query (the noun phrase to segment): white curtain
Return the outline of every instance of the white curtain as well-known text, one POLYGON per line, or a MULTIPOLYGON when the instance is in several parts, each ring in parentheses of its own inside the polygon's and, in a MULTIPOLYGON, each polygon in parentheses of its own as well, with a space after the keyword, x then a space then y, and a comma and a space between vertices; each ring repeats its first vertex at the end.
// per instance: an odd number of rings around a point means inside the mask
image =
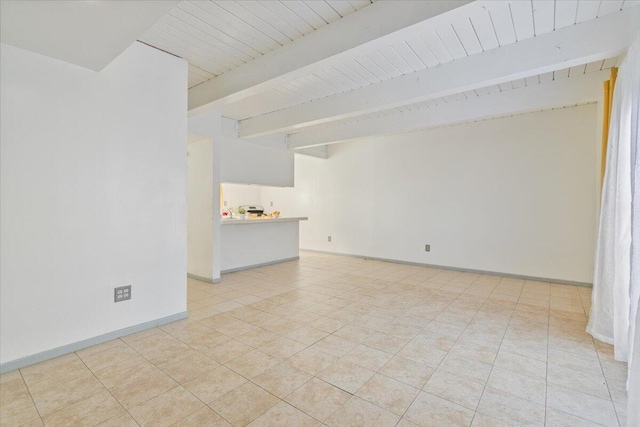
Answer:
POLYGON ((630 364, 628 390, 627 417, 627 426, 632 427, 640 426, 640 316, 636 315, 635 330, 635 343, 638 343, 634 347, 632 360, 630 364))
POLYGON ((623 85, 622 90, 626 92, 620 94, 622 115, 626 118, 619 123, 628 127, 623 137, 628 138, 631 148, 632 182, 631 186, 632 196, 632 225, 630 295, 630 311, 629 315, 630 323, 628 353, 629 368, 627 422, 629 426, 640 426, 640 314, 638 310, 640 302, 640 131, 640 35, 629 50, 624 66, 623 85))
MULTIPOLYGON (((636 161, 635 156, 637 140, 638 83, 638 62, 640 58, 640 44, 637 39, 630 49, 619 70, 614 92, 608 142, 608 149, 602 195, 602 202, 596 256, 592 305, 587 331, 597 339, 614 345, 615 359, 628 362, 632 331, 630 319, 635 319, 631 309, 638 306, 631 303, 632 286, 631 272, 633 200, 632 196, 636 161)), ((637 280, 633 287, 638 288, 637 280)))
MULTIPOLYGON (((640 36, 630 48, 619 70, 614 92, 608 141, 608 145, 597 249, 591 312, 587 331, 597 339, 614 345, 615 360, 629 362, 630 382, 630 395, 640 396, 640 390, 634 389, 640 382, 640 360, 632 356, 639 353, 634 347, 640 291, 640 159, 638 134, 640 106, 640 36)), ((629 401, 629 421, 640 419, 638 404, 629 401)))

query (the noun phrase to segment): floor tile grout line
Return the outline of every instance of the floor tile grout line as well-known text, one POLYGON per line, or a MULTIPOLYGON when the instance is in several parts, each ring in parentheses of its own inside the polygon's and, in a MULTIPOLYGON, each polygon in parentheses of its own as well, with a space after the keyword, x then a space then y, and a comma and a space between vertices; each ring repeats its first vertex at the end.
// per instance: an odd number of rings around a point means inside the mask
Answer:
POLYGON ((333 412, 327 416, 325 420, 319 420, 303 410, 303 409, 298 407, 292 402, 286 401, 286 398, 290 396, 298 390, 305 386, 309 382, 314 379, 321 381, 329 386, 337 388, 349 394, 350 395, 349 399, 355 395, 349 392, 338 387, 316 376, 311 376, 313 377, 302 385, 298 387, 282 399, 281 400, 295 408, 304 413, 310 417, 318 421, 324 425, 325 422, 341 408, 344 404, 339 407, 333 412))
MULTIPOLYGON (((144 355, 134 348, 130 346, 128 342, 121 340, 123 339, 118 338, 121 342, 150 364, 175 382, 177 385, 157 395, 137 404, 130 409, 133 409, 141 405, 178 387, 183 387, 181 383, 169 375, 163 370, 144 356, 144 355)), ((89 366, 88 367, 83 359, 77 354, 76 355, 82 362, 92 374, 118 403, 130 416, 138 425, 140 425, 127 408, 125 408, 121 401, 114 396, 110 389, 106 387, 89 366)), ((134 339, 133 342, 134 342, 148 337, 140 337, 142 338, 134 339)), ((157 328, 168 335, 172 336, 159 328, 157 328)), ((110 349, 105 349, 100 352, 107 351, 110 349)), ((115 362, 110 365, 119 363, 120 361, 115 362)))
MULTIPOLYGON (((421 389, 420 388, 418 394, 414 398, 411 403, 403 413, 402 417, 401 415, 401 419, 402 419, 408 410, 415 401, 422 391, 428 394, 433 394, 426 391, 425 392, 424 387, 428 384, 428 380, 427 382, 421 389)), ((458 337, 458 338, 451 348, 453 348, 457 342, 458 342, 460 337, 471 323, 484 304, 488 299, 489 298, 485 298, 482 305, 476 312, 476 314, 467 325, 465 328, 458 337)), ((441 313, 444 311, 454 303, 456 299, 460 297, 463 293, 459 293, 447 306, 443 308, 440 312, 441 313)), ((439 316, 435 316, 421 331, 425 331, 428 325, 429 324, 439 316)), ((434 369, 434 373, 435 373, 446 356, 445 356, 439 363, 437 367, 434 369)), ((453 402, 445 398, 440 397, 441 398, 457 405, 462 406, 455 402, 453 402)), ((439 289, 443 289, 448 284, 444 283, 439 289)), ((421 332, 416 333, 409 342, 410 342, 421 332)), ((396 355, 400 353, 402 349, 396 353, 396 355)), ((450 350, 446 352, 448 356, 450 350)), ((407 344, 401 348, 405 348, 408 343, 407 344)), ((475 418, 475 413, 476 411, 474 409, 474 416, 475 418)), ((497 287, 497 285, 493 288, 497 287)), ((434 395, 438 397, 440 396, 434 395)), ((446 323, 448 322, 443 322, 446 323)))
POLYGON ((622 425, 619 414, 613 399, 609 385, 609 378, 607 378, 599 351, 597 346, 595 342, 595 338, 592 337, 593 344, 596 351, 597 358, 600 365, 605 383, 607 386, 607 390, 609 394, 610 401, 613 407, 616 418, 620 427, 622 425))
POLYGON ((614 401, 609 384, 609 380, 613 380, 605 377, 604 377, 606 385, 607 385, 607 390, 609 394, 609 397, 613 405, 614 411, 616 413, 616 417, 618 421, 619 426, 622 426, 622 421, 618 412, 619 412, 614 401))
MULTIPOLYGON (((598 346, 594 337, 592 335, 591 339, 594 346, 603 377, 605 380, 605 382, 609 396, 609 398, 613 406, 614 412, 615 412, 617 421, 619 426, 623 425, 622 424, 619 413, 614 401, 609 384, 609 380, 613 380, 611 378, 607 378, 604 368, 602 364, 602 360, 600 355, 600 351, 598 351, 598 346)), ((583 305, 584 311, 588 321, 590 317, 590 311, 587 315, 587 310, 584 306, 584 302, 581 296, 581 301, 583 305)))
MULTIPOLYGON (((96 380, 100 383, 104 390, 108 392, 121 407, 126 411, 126 410, 119 401, 112 394, 97 377, 93 371, 91 370, 77 353, 78 352, 68 353, 70 354, 74 354, 76 358, 75 360, 79 360, 87 369, 96 380)), ((21 369, 17 371, 19 371, 25 385, 29 393, 35 408, 39 415, 41 420, 44 422, 44 417, 40 413, 40 411, 37 406, 30 390, 27 383, 24 379, 24 376, 21 369)), ((68 405, 60 407, 53 411, 49 415, 56 413, 72 405, 89 399, 96 395, 97 393, 90 396, 86 397, 68 405)), ((76 380, 72 379, 65 382, 65 384, 69 382, 76 380)), ((55 366, 51 368, 51 369, 55 369, 55 366)), ((70 363, 72 362, 64 362, 66 363, 70 363)), ((108 418, 110 419, 114 417, 108 418)))
POLYGON ((26 381, 22 372, 22 369, 18 369, 18 371, 20 375, 20 377, 26 388, 34 408, 35 408, 38 415, 41 421, 44 423, 44 421, 39 409, 38 408, 36 404, 31 391, 26 381))
MULTIPOLYGON (((205 406, 215 413, 232 426, 233 426, 233 423, 222 415, 223 414, 220 414, 209 405, 218 399, 214 399, 210 404, 206 404, 205 402, 205 406)), ((238 388, 236 387, 235 389, 228 391, 231 392, 238 388)), ((220 396, 221 397, 225 395, 220 396)))
MULTIPOLYGON (((548 408, 548 400, 549 392, 548 387, 549 381, 548 383, 549 375, 549 361, 550 363, 549 354, 549 343, 551 332, 551 307, 549 307, 547 318, 547 335, 546 356, 547 362, 546 360, 545 385, 545 390, 544 425, 547 426, 548 408)), ((551 305, 551 301, 549 301, 550 306, 551 305)), ((551 294, 549 298, 551 300, 551 294)))
MULTIPOLYGON (((187 415, 176 421, 171 424, 170 426, 172 426, 196 413, 197 412, 208 406, 208 405, 196 396, 189 390, 181 384, 182 383, 175 381, 179 384, 175 387, 174 387, 143 403, 147 403, 147 402, 170 392, 178 388, 178 387, 182 387, 185 391, 202 403, 203 403, 204 406, 195 410, 187 415)), ((132 409, 138 406, 140 405, 135 405, 132 409)))
MULTIPOLYGON (((510 317, 506 327, 502 335, 502 338, 498 347, 498 350, 492 364, 491 363, 491 368, 488 376, 483 387, 483 389, 477 404, 476 409, 472 418, 471 425, 475 419, 487 386, 495 365, 495 361, 496 361, 504 340, 504 336, 505 336, 512 319, 514 311, 517 306, 517 301, 511 311, 510 317)), ((521 295, 522 289, 520 293, 521 295)))
MULTIPOLYGON (((311 416, 312 415, 308 414, 301 409, 288 402, 284 399, 280 398, 280 397, 275 395, 269 391, 253 381, 253 378, 248 378, 241 374, 242 373, 237 372, 231 368, 226 366, 227 364, 240 357, 242 357, 242 355, 230 360, 224 364, 221 364, 221 366, 224 366, 246 379, 249 382, 264 390, 266 392, 272 395, 277 398, 280 402, 283 402, 288 404, 309 416, 311 416)), ((312 375, 312 378, 303 384, 298 387, 286 396, 285 397, 285 398, 297 390, 302 387, 312 379, 316 377, 312 375)), ((294 355, 312 346, 314 344, 310 344, 312 345, 309 345, 304 349, 294 354, 294 355)), ((259 415, 256 419, 263 415, 271 408, 268 409, 263 413, 259 415)), ((236 389, 241 386, 239 386, 231 390, 224 394, 226 394, 236 389)), ((270 368, 268 368, 259 374, 255 376, 258 377, 261 373, 265 372, 270 368)), ((282 363, 286 362, 286 358, 285 360, 281 360, 279 364, 282 363)), ((279 336, 283 337, 286 335, 281 335, 279 336)), ((258 350, 258 348, 254 348, 254 350, 258 350)), ((318 379, 320 380, 324 382, 324 381, 319 378, 318 379)), ((231 421, 224 419, 229 422, 231 421)), ((253 422, 255 419, 251 421, 253 422)), ((321 421, 319 420, 319 422, 323 422, 321 421)), ((292 356, 289 357, 293 357, 293 354, 292 356)), ((316 341, 317 342, 321 340, 316 341)))
MULTIPOLYGON (((319 375, 327 369, 330 367, 328 365, 328 367, 322 370, 315 375, 314 378, 316 378, 319 380, 331 385, 338 388, 340 388, 332 384, 328 383, 322 379, 317 375, 319 375)), ((354 393, 351 393, 346 390, 342 390, 350 394, 351 398, 352 397, 357 395, 357 391, 359 391, 360 388, 362 388, 362 386, 354 393)), ((329 336, 334 334, 336 332, 343 328, 343 327, 349 325, 347 324, 330 334, 329 335, 329 336)), ((377 406, 381 409, 386 410, 385 408, 382 408, 377 405, 375 405, 375 403, 371 402, 368 403, 372 403, 376 406, 377 406)), ((310 345, 306 348, 308 348, 314 345, 315 343, 310 345)), ((379 370, 377 371, 376 371, 374 375, 377 374, 379 370)), ((338 411, 340 409, 338 408, 334 413, 338 411)), ((296 391, 294 389, 294 391, 289 394, 291 394, 296 391)), ((320 341, 322 340, 317 340, 316 343, 320 341)), ((388 286, 390 286, 394 283, 392 283, 388 286)), ((304 385, 301 386, 297 388, 300 388, 304 385)), ((332 414, 328 416, 331 417, 331 416, 333 413, 332 414)), ((406 346, 408 343, 404 345, 406 346)), ((400 349, 398 352, 398 354, 400 350, 401 351, 400 349)), ((401 415, 400 420, 402 417, 401 415)), ((337 336, 336 334, 335 336, 337 336)), ((342 357, 344 357, 343 355, 342 357)), ((340 360, 339 358, 338 360, 340 360)), ((420 391, 422 391, 421 389, 420 391)), ((321 420, 320 422, 322 422, 321 420)), ((423 329, 424 331, 424 328, 423 329)), ((403 347, 404 349, 404 346, 403 347)), ((414 399, 415 401, 415 398, 414 399)), ((406 410, 405 411, 406 413, 406 410)))
MULTIPOLYGON (((97 375, 93 372, 82 358, 75 353, 78 358, 94 377, 109 394, 118 404, 131 418, 139 427, 140 425, 138 422, 124 405, 113 394, 104 384, 97 375)), ((108 418, 105 420, 99 421, 102 422, 107 421, 111 419, 115 418, 120 415, 115 415, 115 416, 108 418)), ((127 345, 126 343, 123 344, 127 345)), ((134 350, 136 349, 131 349, 134 350)))
POLYGON ((605 424, 601 424, 601 423, 590 420, 577 415, 572 414, 563 410, 558 409, 551 407, 549 408, 555 411, 562 413, 562 414, 570 416, 570 417, 579 419, 579 420, 587 422, 598 426, 607 427, 605 424))
MULTIPOLYGON (((401 419, 404 418, 404 417, 416 400, 420 395, 420 393, 424 392, 429 394, 431 394, 424 390, 424 388, 428 383, 429 379, 424 385, 420 388, 418 393, 411 403, 403 413, 401 419)), ((457 343, 464 332, 468 327, 470 323, 469 321, 465 327, 456 340, 456 342, 452 345, 452 349, 457 343)), ((438 316, 440 314, 453 304, 455 300, 455 299, 452 301, 438 313, 438 315, 433 318, 432 321, 436 319, 438 316)), ((442 362, 446 357, 449 353, 449 350, 446 355, 439 362, 437 367, 435 367, 433 373, 430 375, 433 375, 437 370, 442 363, 442 362)), ((402 348, 404 349, 408 343, 402 348)), ((401 350, 396 353, 397 355, 401 350)), ((442 399, 446 400, 448 399, 445 399, 441 397, 442 399)), ((474 412, 474 417, 475 415, 475 410, 474 412)), ((450 403, 454 403, 456 402, 452 402, 450 403)), ((472 419, 473 421, 473 416, 472 419)))
MULTIPOLYGON (((212 403, 226 394, 236 390, 238 388, 243 385, 247 382, 252 382, 251 380, 245 377, 241 374, 235 371, 223 364, 219 364, 219 366, 223 366, 226 368, 231 370, 246 380, 245 383, 241 384, 233 389, 227 391, 227 392, 208 403, 205 402, 187 388, 180 382, 176 380, 175 381, 189 393, 201 402, 207 407, 231 425, 234 425, 231 421, 226 419, 224 416, 213 409, 210 405, 212 403)), ((182 419, 188 418, 188 417, 203 408, 200 408, 187 416, 182 419)), ((211 371, 205 371, 205 374, 211 371)), ((192 379, 185 381, 187 382, 192 379)), ((217 367, 212 369, 217 369, 217 367)))
MULTIPOLYGON (((427 331, 428 325, 433 323, 439 315, 446 311, 457 301, 462 301, 467 298, 481 300, 482 304, 479 309, 474 307, 475 313, 473 317, 469 320, 465 320, 465 327, 462 332, 458 335, 454 344, 446 353, 442 359, 438 363, 436 370, 440 367, 444 359, 449 355, 451 350, 460 340, 461 335, 467 330, 477 318, 482 308, 486 306, 490 300, 500 301, 504 300, 513 302, 510 315, 509 320, 503 330, 498 351, 503 347, 505 339, 510 327, 514 324, 515 313, 520 299, 513 301, 509 298, 510 292, 501 293, 506 289, 497 289, 504 278, 501 278, 499 282, 493 285, 492 291, 486 294, 482 291, 483 287, 476 287, 477 291, 473 293, 473 288, 472 284, 478 281, 478 277, 482 277, 482 275, 476 277, 473 283, 452 283, 455 278, 443 276, 446 280, 443 284, 442 279, 432 281, 428 285, 426 281, 437 277, 439 273, 431 274, 421 282, 412 282, 406 278, 413 277, 413 274, 403 273, 403 275, 395 274, 390 270, 381 276, 384 280, 390 282, 383 288, 368 288, 360 283, 353 285, 348 285, 346 281, 341 281, 337 280, 336 283, 344 283, 345 287, 335 287, 342 292, 334 293, 316 293, 314 289, 305 290, 305 288, 313 286, 322 286, 324 282, 341 277, 346 274, 359 274, 363 273, 362 269, 358 270, 351 268, 342 268, 340 274, 336 273, 327 275, 322 279, 308 281, 302 284, 287 281, 286 287, 280 287, 278 291, 267 296, 259 296, 260 300, 247 304, 240 304, 239 310, 247 307, 267 313, 274 314, 281 316, 278 312, 272 312, 258 308, 252 307, 253 304, 270 299, 279 295, 289 295, 296 301, 295 293, 302 291, 306 294, 296 299, 304 301, 310 304, 314 303, 323 304, 327 301, 334 299, 336 302, 343 301, 348 303, 345 305, 339 305, 331 304, 334 309, 327 307, 328 311, 324 311, 320 309, 316 311, 314 308, 305 308, 301 306, 299 310, 309 312, 322 317, 329 317, 333 313, 341 312, 354 314, 352 318, 342 316, 343 319, 350 319, 341 328, 328 334, 328 336, 332 335, 344 327, 358 322, 362 317, 367 315, 368 312, 358 312, 358 310, 347 310, 346 307, 353 307, 358 303, 358 299, 348 297, 345 299, 347 292, 358 289, 367 289, 374 294, 378 291, 383 289, 387 289, 399 284, 405 284, 410 292, 412 287, 431 292, 436 295, 450 297, 452 298, 447 305, 441 309, 437 315, 433 316, 426 325, 422 326, 421 330, 410 338, 395 354, 391 354, 392 359, 404 348, 420 333, 427 331), (318 295, 317 298, 312 295, 318 295), (437 286, 434 285, 439 282, 437 286), (320 295, 324 296, 323 299, 320 295), (310 294, 305 293, 310 292, 310 294)), ((375 298, 362 304, 364 306, 384 308, 386 304, 392 302, 395 298, 388 299, 382 298, 375 299, 375 298)), ((550 321, 547 324, 547 356, 546 369, 548 378, 549 366, 548 360, 550 345, 549 339, 550 329, 550 321)), ((164 373, 170 378, 176 380, 157 364, 152 362, 139 352, 136 352, 155 367, 164 373)), ((410 306, 406 308, 398 309, 402 313, 399 317, 395 317, 391 322, 395 321, 400 317, 411 316, 410 310, 410 306)), ((185 344, 197 352, 201 351, 169 332, 163 331, 173 338, 185 344)), ((603 360, 602 353, 596 349, 601 371, 603 369, 603 360)), ((368 345, 358 339, 347 338, 356 345, 368 345)), ((572 298, 564 298, 568 293, 556 295, 556 298, 563 298, 567 301, 572 301, 572 298)), ((235 318, 240 321, 246 322, 247 316, 243 314, 235 318)), ((555 310, 567 310, 572 313, 571 308, 558 306, 555 310)), ((547 319, 551 316, 552 311, 550 306, 547 306, 547 319)), ((282 298, 278 303, 281 307, 288 303, 282 298)), ((280 337, 286 337, 286 335, 273 330, 270 332, 274 332, 280 337)), ((522 298, 523 290, 525 287, 520 286, 519 298, 522 298)), ((311 344, 304 344, 306 347, 300 351, 310 348, 316 343, 311 344)), ((612 401, 611 388, 608 387, 609 397, 609 401, 612 401)), ((369 274, 368 277, 370 281, 374 281, 375 277, 369 274)), ((259 347, 255 348, 253 342, 249 347, 262 351, 259 347)), ((372 328, 376 333, 380 333, 379 328, 372 328)), ((489 375, 493 372, 494 364, 491 364, 491 368, 489 375)), ((424 386, 417 392, 420 393, 424 391, 424 386)), ((238 340, 239 337, 230 337, 230 339, 238 340)), ((254 326, 260 327, 260 325, 249 322, 254 326)), ((379 374, 381 367, 374 371, 379 374)), ((290 355, 284 359, 285 361, 294 355, 290 355)), ((609 378, 605 378, 607 381, 607 386, 609 386, 609 378)), ((483 392, 486 388, 487 382, 485 381, 483 392)), ((584 303, 581 311, 585 312, 584 303)), ((581 355, 577 351, 572 354, 581 355)), ((357 395, 358 391, 349 396, 357 395)), ((213 329, 208 326, 203 324, 206 328, 213 329)), ((182 386, 181 381, 175 381, 182 386)), ((548 298, 552 298, 553 291, 548 298)), ((307 322, 307 326, 314 322, 307 322)), ((360 323, 358 326, 367 326, 360 323)), ((278 358, 281 364, 283 359, 278 358)), ((212 358, 203 353, 205 357, 212 358)), ((219 314, 215 312, 212 316, 219 314)), ((569 313, 567 313, 567 317, 570 318, 569 313)), ((448 318, 443 321, 447 323, 448 318)), ((403 416, 407 413, 405 409, 403 416)), ((258 279, 261 276, 256 274, 258 279)), ((253 291, 246 295, 253 294, 253 291)), ((345 354, 339 357, 344 358, 345 354)), ((275 278, 273 282, 278 282, 275 278)), ((235 310, 227 310, 232 312, 235 310)), ((545 395, 545 403, 547 397, 545 395)), ((547 408, 545 404, 545 412, 547 408)), ((417 273, 414 274, 417 278, 417 273)), ((225 362, 230 364, 230 361, 225 362)), ((278 276, 280 273, 276 273, 278 276)))

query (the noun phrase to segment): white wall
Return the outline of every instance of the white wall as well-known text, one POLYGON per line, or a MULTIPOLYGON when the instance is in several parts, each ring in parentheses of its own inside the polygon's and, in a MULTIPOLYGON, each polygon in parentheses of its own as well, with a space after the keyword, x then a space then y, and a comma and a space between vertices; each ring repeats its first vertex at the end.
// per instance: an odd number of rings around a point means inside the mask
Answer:
POLYGON ((296 155, 296 186, 293 192, 273 190, 282 199, 279 203, 286 215, 308 215, 310 220, 301 223, 301 248, 463 268, 592 283, 594 243, 597 206, 597 128, 596 104, 442 128, 331 146, 329 160, 296 155), (431 252, 425 252, 424 245, 431 244, 431 252), (331 234, 332 244, 326 241, 331 234))
POLYGON ((188 261, 187 266, 187 273, 211 280, 213 279, 213 215, 219 214, 213 207, 213 140, 202 137, 190 137, 187 152, 188 159, 187 168, 187 229, 188 233, 187 246, 188 261))
MULTIPOLYGON (((262 205, 264 206, 267 213, 272 212, 276 210, 280 211, 283 217, 302 216, 306 216, 307 211, 297 204, 299 204, 296 196, 302 197, 301 189, 304 185, 304 183, 291 188, 267 187, 261 187, 260 198, 262 205), (272 202, 274 206, 270 206, 272 202)), ((296 159, 301 156, 306 157, 301 155, 296 154, 296 159)))
POLYGON ((269 213, 278 210, 286 217, 297 216, 305 216, 303 215, 293 215, 294 212, 300 211, 296 203, 295 195, 297 189, 293 187, 276 187, 257 185, 240 184, 222 183, 224 198, 227 203, 227 208, 231 207, 236 208, 241 205, 254 204, 260 205, 264 207, 265 213, 269 213))
POLYGON ((236 208, 242 205, 263 205, 265 209, 265 211, 268 211, 268 206, 264 206, 263 203, 261 192, 262 186, 256 185, 222 183, 223 193, 223 198, 227 208, 236 208))
MULTIPOLYGON (((221 153, 221 142, 222 124, 220 110, 209 110, 202 113, 189 117, 188 122, 188 130, 191 137, 196 135, 211 141, 211 152, 206 154, 211 164, 210 175, 207 179, 212 183, 211 192, 211 197, 209 201, 211 205, 211 215, 209 221, 211 225, 211 233, 208 235, 211 240, 212 251, 210 260, 213 282, 219 282, 220 278, 220 243, 221 239, 220 226, 220 216, 212 213, 219 213, 220 195, 220 175, 221 153)), ((200 237, 206 239, 205 235, 200 237)))
POLYGON ((1 123, 1 151, 0 362, 6 362, 131 326, 186 311, 186 205, 187 65, 185 61, 136 42, 100 73, 98 73, 2 44, 0 60, 1 123), (132 284, 132 300, 114 304, 113 287, 132 284))
POLYGON ((221 226, 221 245, 223 249, 221 256, 221 271, 226 272, 258 265, 292 259, 299 256, 299 221, 286 222, 274 221, 270 223, 259 223, 225 224, 221 226))
POLYGON ((221 165, 220 172, 221 182, 226 183, 251 184, 282 187, 294 187, 294 153, 288 150, 283 138, 280 142, 276 136, 272 139, 259 138, 248 141, 238 138, 236 128, 236 121, 223 117, 222 122, 221 165))

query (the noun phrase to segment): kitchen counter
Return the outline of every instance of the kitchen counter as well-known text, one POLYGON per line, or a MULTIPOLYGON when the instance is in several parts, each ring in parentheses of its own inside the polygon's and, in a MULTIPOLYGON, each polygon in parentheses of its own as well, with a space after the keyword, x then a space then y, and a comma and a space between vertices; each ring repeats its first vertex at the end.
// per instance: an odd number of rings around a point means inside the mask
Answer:
POLYGON ((221 241, 221 252, 220 257, 222 274, 251 268, 299 259, 299 222, 309 219, 305 217, 278 217, 280 218, 230 219, 222 219, 220 231, 221 241))
POLYGON ((221 219, 221 225, 246 225, 260 223, 267 223, 288 222, 308 220, 308 217, 281 217, 277 218, 256 218, 236 219, 232 218, 228 219, 221 219))

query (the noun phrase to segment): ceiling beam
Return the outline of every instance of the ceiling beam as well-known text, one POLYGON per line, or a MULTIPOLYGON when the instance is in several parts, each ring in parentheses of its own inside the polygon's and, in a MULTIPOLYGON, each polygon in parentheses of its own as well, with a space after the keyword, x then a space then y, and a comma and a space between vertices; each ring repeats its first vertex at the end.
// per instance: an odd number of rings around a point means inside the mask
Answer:
POLYGON ((342 123, 325 129, 309 130, 289 135, 289 148, 297 149, 347 141, 362 138, 408 132, 433 127, 476 120, 484 118, 578 104, 598 100, 602 95, 602 82, 608 78, 608 70, 591 73, 489 95, 479 96, 475 98, 402 113, 396 113, 385 116, 366 119, 356 122, 342 123))
POLYGON ((204 110, 219 107, 265 91, 283 83, 311 73, 320 62, 325 66, 356 57, 367 51, 389 45, 417 31, 428 21, 433 20, 439 22, 449 18, 448 13, 455 12, 456 8, 468 4, 469 0, 424 1, 417 0, 404 1, 401 8, 395 1, 381 0, 376 2, 270 52, 252 61, 194 87, 189 90, 189 114, 195 114, 204 110))
POLYGON ((287 132, 309 126, 347 118, 449 95, 587 63, 616 56, 624 52, 634 39, 640 28, 640 7, 634 7, 623 11, 538 36, 399 77, 241 121, 240 126, 240 137, 249 138, 276 132, 287 132))
POLYGON ((299 149, 295 150, 295 154, 301 154, 322 159, 329 159, 328 148, 325 144, 324 146, 320 146, 304 148, 299 149))

